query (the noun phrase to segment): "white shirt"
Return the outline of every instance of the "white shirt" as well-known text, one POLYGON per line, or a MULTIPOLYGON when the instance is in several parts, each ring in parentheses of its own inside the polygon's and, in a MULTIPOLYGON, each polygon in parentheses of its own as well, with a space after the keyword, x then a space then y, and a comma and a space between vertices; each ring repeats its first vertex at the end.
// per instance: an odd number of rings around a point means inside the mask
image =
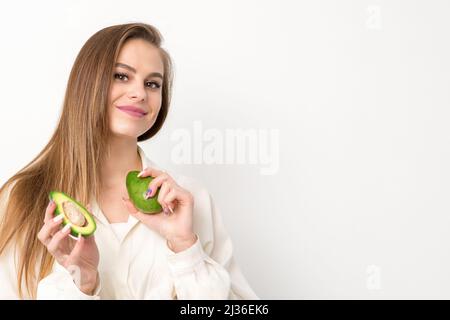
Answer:
MULTIPOLYGON (((220 213, 208 191, 193 179, 168 172, 180 186, 190 191, 194 197, 193 228, 199 239, 194 245, 183 251, 175 253, 168 248, 166 240, 158 234, 130 215, 127 223, 110 225, 94 198, 91 202, 91 210, 97 224, 95 238, 100 253, 99 272, 99 283, 93 296, 86 295, 77 288, 70 273, 55 261, 52 272, 38 283, 37 299, 258 299, 241 272, 233 256, 232 242, 224 227, 220 213)), ((18 299, 16 273, 13 251, 10 249, 0 256, 0 299, 18 299)), ((143 167, 161 168, 145 156, 143 150, 139 148, 143 167)), ((2 216, 6 199, 0 201, 0 216, 2 216)))
POLYGON ((134 221, 132 220, 128 220, 127 222, 119 223, 110 223, 110 225, 116 237, 119 242, 122 242, 125 237, 128 233, 131 228, 134 224, 134 221))

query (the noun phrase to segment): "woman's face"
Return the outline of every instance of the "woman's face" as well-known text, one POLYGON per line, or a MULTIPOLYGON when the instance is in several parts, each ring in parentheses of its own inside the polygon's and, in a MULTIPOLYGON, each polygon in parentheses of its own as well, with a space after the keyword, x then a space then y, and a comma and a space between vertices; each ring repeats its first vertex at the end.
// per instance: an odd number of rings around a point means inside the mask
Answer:
POLYGON ((110 126, 113 135, 136 138, 146 132, 154 123, 161 107, 162 97, 162 89, 164 66, 161 58, 158 49, 148 42, 141 39, 133 39, 126 42, 119 54, 115 67, 114 76, 109 95, 108 105, 109 107, 108 114, 110 126))

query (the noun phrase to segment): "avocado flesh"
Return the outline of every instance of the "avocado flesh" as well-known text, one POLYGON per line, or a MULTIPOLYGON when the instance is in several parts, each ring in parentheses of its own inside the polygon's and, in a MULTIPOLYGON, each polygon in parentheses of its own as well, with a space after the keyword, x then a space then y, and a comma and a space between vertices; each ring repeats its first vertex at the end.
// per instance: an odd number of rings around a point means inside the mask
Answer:
POLYGON ((96 224, 93 216, 89 213, 87 209, 75 200, 66 194, 62 192, 56 191, 50 191, 50 199, 54 201, 56 205, 56 208, 54 212, 55 216, 62 214, 64 217, 62 223, 65 227, 69 222, 71 225, 71 235, 77 237, 80 235, 86 237, 94 233, 96 229, 96 224))
POLYGON ((158 213, 162 211, 162 207, 157 200, 159 193, 159 188, 154 196, 148 199, 145 199, 145 194, 151 181, 153 180, 153 177, 144 177, 142 178, 138 177, 139 171, 131 171, 127 174, 126 181, 126 185, 129 197, 131 201, 138 210, 144 213, 149 214, 154 214, 158 213))

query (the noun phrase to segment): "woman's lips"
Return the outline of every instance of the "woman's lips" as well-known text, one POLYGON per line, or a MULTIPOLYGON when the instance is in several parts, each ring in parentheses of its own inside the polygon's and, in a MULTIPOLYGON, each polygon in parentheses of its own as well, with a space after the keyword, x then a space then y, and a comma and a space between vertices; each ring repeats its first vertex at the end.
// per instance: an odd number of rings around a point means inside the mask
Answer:
POLYGON ((141 111, 133 110, 135 109, 131 110, 130 108, 122 107, 116 107, 123 112, 128 114, 134 117, 141 118, 145 116, 146 114, 141 111))

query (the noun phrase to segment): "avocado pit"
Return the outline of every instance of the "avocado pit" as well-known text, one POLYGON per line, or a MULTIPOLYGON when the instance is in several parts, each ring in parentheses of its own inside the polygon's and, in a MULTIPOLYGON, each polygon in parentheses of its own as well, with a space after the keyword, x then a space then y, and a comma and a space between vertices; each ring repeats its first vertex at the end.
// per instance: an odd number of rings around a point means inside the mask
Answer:
POLYGON ((62 204, 63 209, 66 216, 70 222, 71 224, 76 226, 81 227, 85 226, 87 221, 83 214, 77 206, 73 203, 69 201, 64 201, 62 204))

